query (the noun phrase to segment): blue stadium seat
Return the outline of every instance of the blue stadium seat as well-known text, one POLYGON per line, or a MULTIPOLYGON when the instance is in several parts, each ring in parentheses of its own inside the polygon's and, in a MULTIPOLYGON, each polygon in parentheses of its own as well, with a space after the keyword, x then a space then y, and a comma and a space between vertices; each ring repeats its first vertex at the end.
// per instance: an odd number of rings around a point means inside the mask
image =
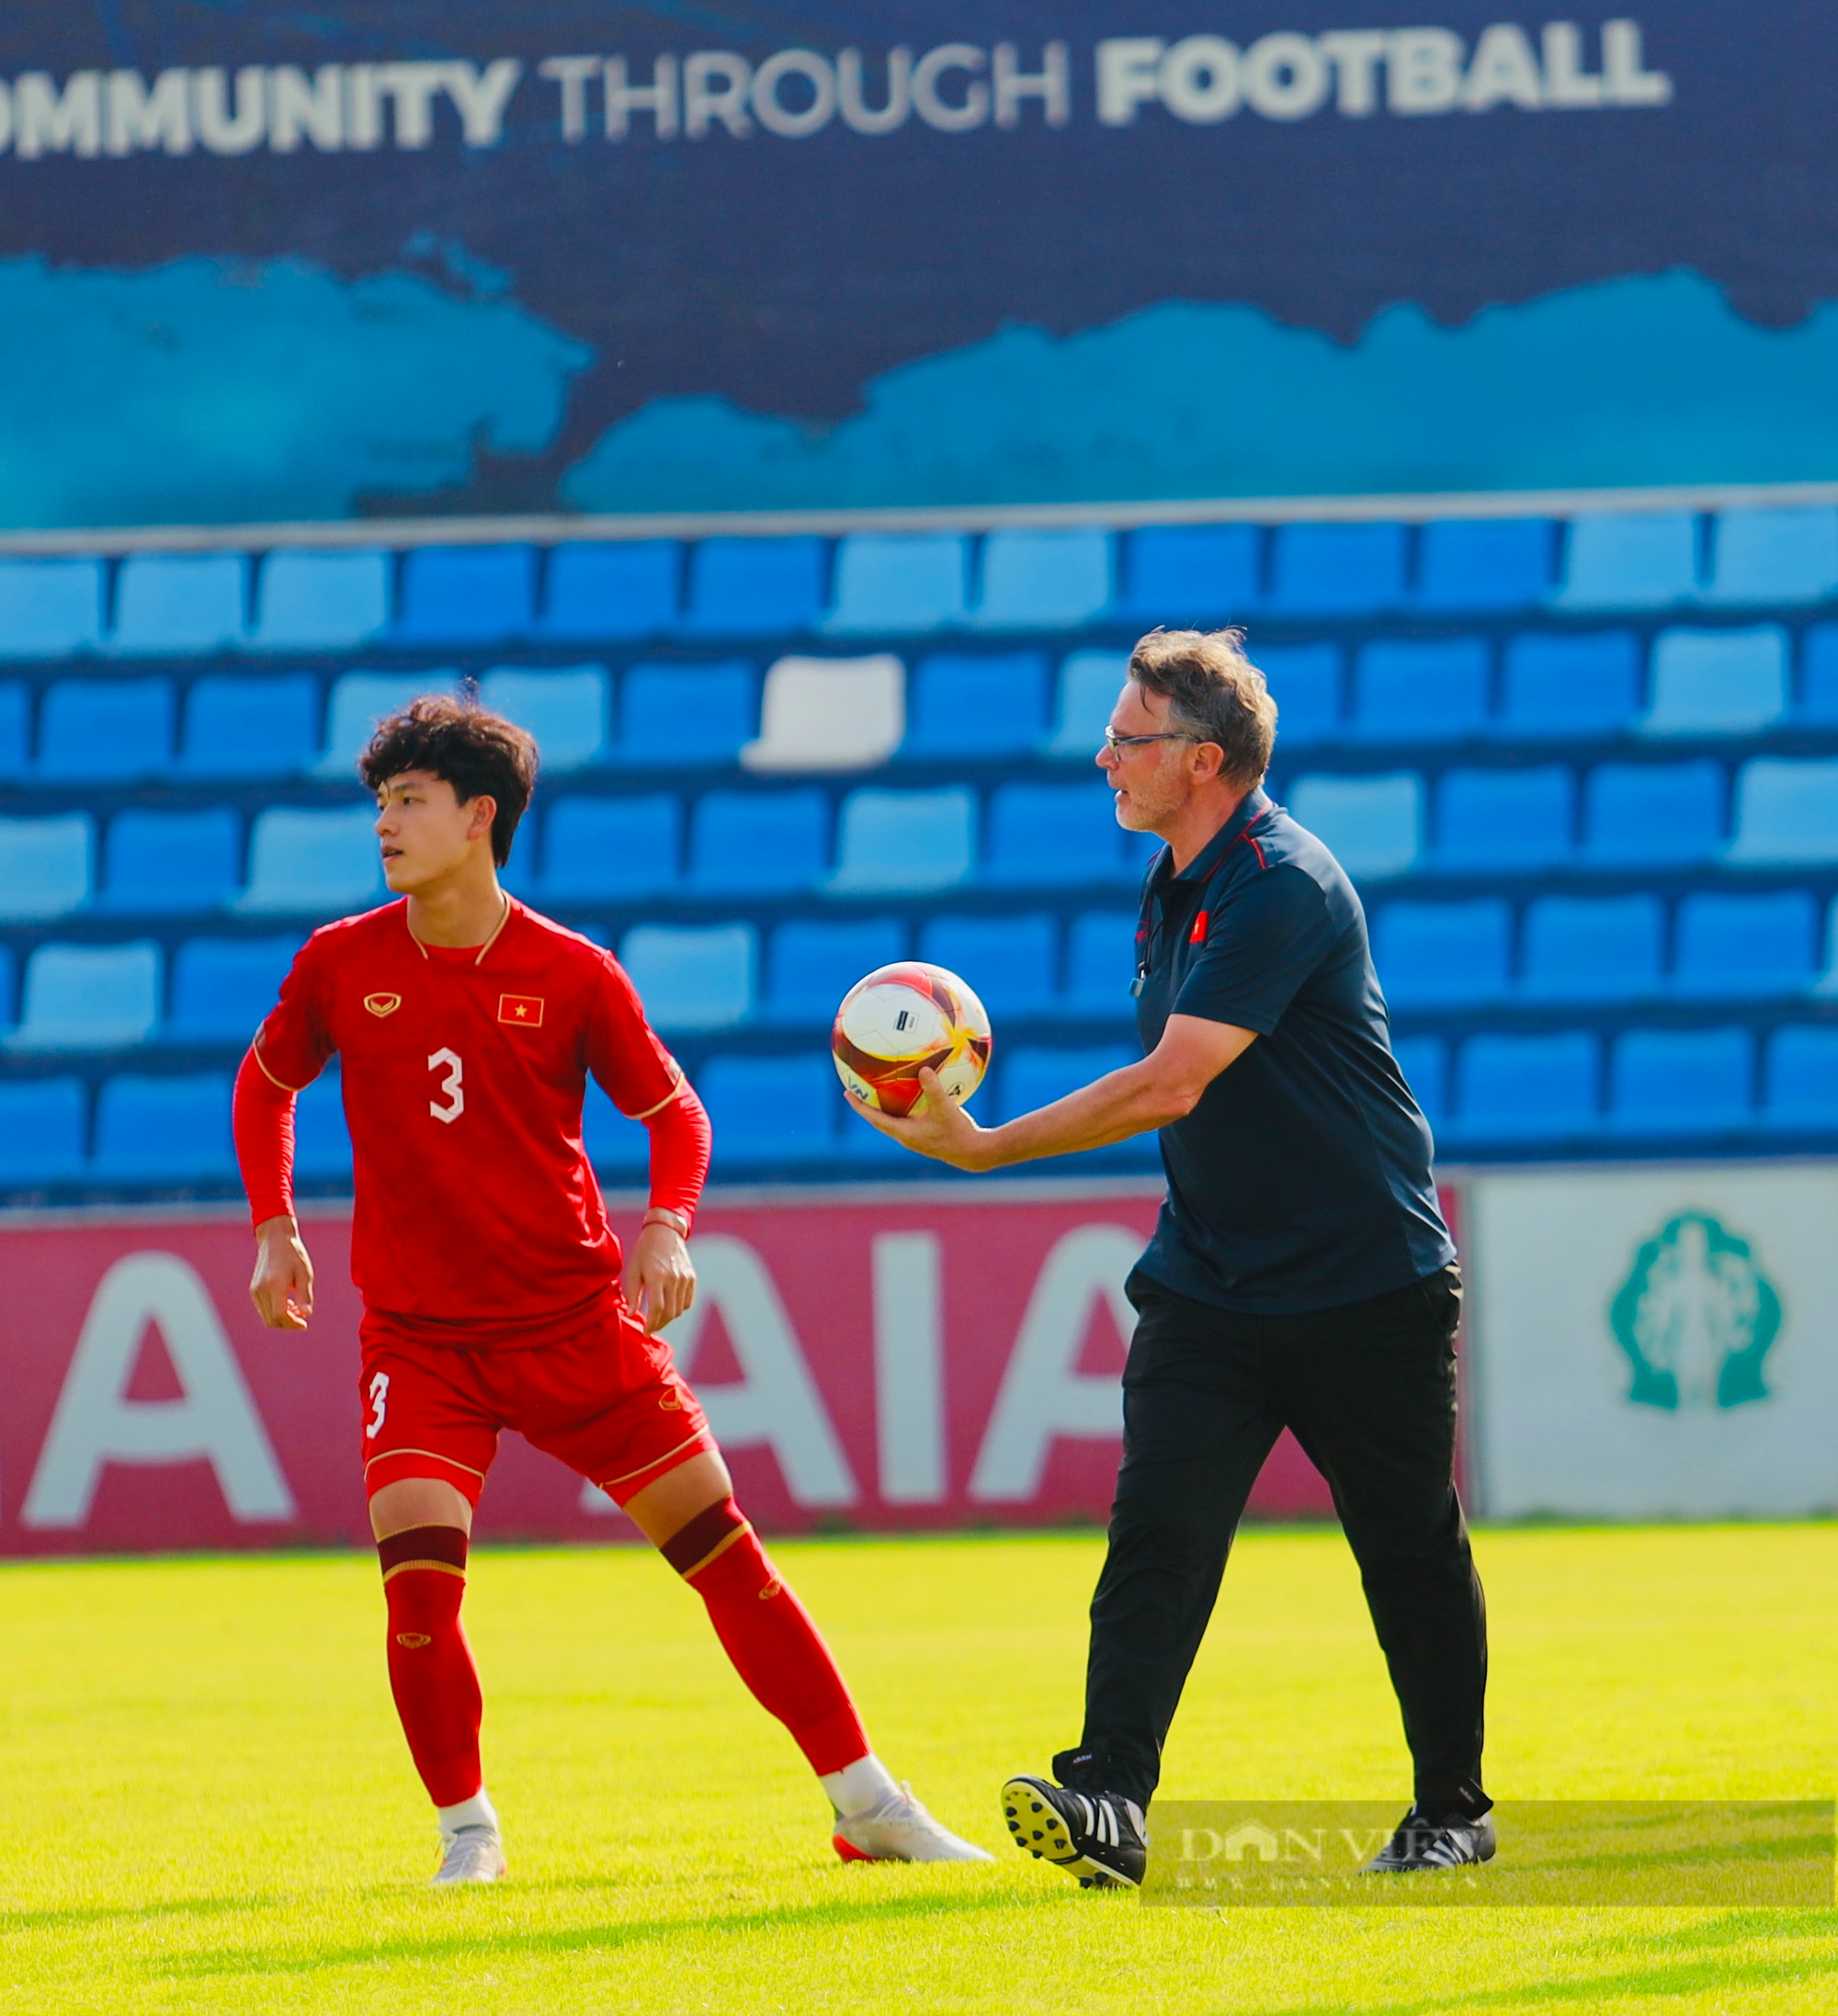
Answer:
POLYGON ((723 1028, 742 1021, 751 1013, 755 992, 757 934, 751 923, 738 923, 709 926, 636 925, 623 936, 618 954, 656 1028, 671 1031, 723 1028))
POLYGON ((1728 1027, 1705 1030, 1634 1030, 1616 1041, 1611 1060, 1610 1127, 1617 1134, 1641 1136, 1716 1135, 1746 1128, 1753 1121, 1753 1036, 1746 1028, 1728 1027))
POLYGON ((1070 886, 1133 878, 1140 870, 1126 852, 1108 784, 1098 778, 1088 784, 1064 785, 1005 784, 991 793, 983 879, 999 886, 1070 886))
POLYGON ((241 819, 233 810, 221 806, 192 811, 123 810, 113 817, 105 834, 102 883, 96 900, 104 910, 140 914, 201 912, 216 910, 233 901, 243 884, 241 819))
POLYGON ((622 1115, 600 1086, 590 1076, 585 1088, 583 1113, 583 1137, 589 1159, 598 1172, 630 1179, 649 1169, 650 1138, 647 1127, 622 1115))
POLYGON ((1799 994, 1810 989, 1816 978, 1819 916, 1812 895, 1800 889, 1761 894, 1690 893, 1681 900, 1677 914, 1673 987, 1679 994, 1695 998, 1763 998, 1799 994))
POLYGON ((1595 1036, 1583 1031, 1526 1036, 1481 1035, 1471 1036, 1461 1046, 1457 1067, 1457 1115, 1447 1129, 1463 1140, 1498 1143, 1549 1141, 1586 1137, 1597 1129, 1598 1046, 1595 1036))
POLYGON ((117 580, 114 627, 106 642, 118 654, 180 656, 213 653, 241 646, 245 641, 248 563, 244 556, 220 553, 197 555, 136 554, 122 560, 117 580))
POLYGON ((343 1104, 340 1075, 335 1068, 327 1070, 299 1093, 295 1109, 294 1175, 297 1182, 312 1184, 335 1183, 348 1185, 352 1178, 352 1148, 343 1104))
POLYGON ((332 917, 380 902, 386 898, 373 807, 362 806, 351 809, 325 810, 272 807, 259 812, 252 825, 247 887, 232 908, 249 913, 332 917))
POLYGON ((814 787, 748 792, 713 791, 696 803, 691 821, 687 888, 700 893, 788 894, 814 888, 827 873, 830 808, 827 794, 814 787))
POLYGON ((19 1024, 8 1041, 18 1048, 60 1049, 119 1048, 144 1041, 159 1018, 161 958, 158 947, 150 941, 111 946, 41 945, 26 964, 19 1024))
POLYGON ((1285 750, 1333 741, 1341 737, 1343 669, 1340 649, 1331 643, 1265 647, 1258 651, 1254 661, 1263 672, 1278 709, 1277 740, 1285 750))
POLYGON ((1838 1132, 1838 1027, 1786 1027, 1776 1031, 1768 1044, 1763 1124, 1779 1130, 1838 1132))
POLYGON ((1591 865, 1602 866, 1687 865, 1710 859, 1722 851, 1725 778, 1720 764, 1704 760, 1662 764, 1602 764, 1585 780, 1585 838, 1582 855, 1591 865))
POLYGON ((537 740, 544 776, 565 773, 597 764, 606 754, 608 712, 608 679, 604 666, 593 664, 541 671, 497 668, 487 673, 479 686, 482 703, 523 728, 537 740))
POLYGON ((1135 1006, 1129 990, 1136 969, 1136 915, 1122 912, 1092 912, 1074 917, 1068 937, 1066 986, 1061 1003, 1065 1012, 1073 1015, 1132 1020, 1135 1006))
POLYGON ((27 776, 29 766, 30 688, 23 682, 16 680, 0 681, 0 780, 16 781, 27 776))
POLYGON ((834 603, 819 627, 836 635, 917 635, 968 621, 968 541, 959 534, 864 534, 844 537, 836 550, 834 603))
POLYGON ((993 1018, 1042 1016, 1052 1013, 1056 1003, 1057 926, 1055 919, 1042 912, 1017 916, 934 915, 921 927, 919 957, 959 974, 977 994, 993 1018))
POLYGON ((0 922, 22 922, 59 917, 77 909, 90 895, 95 844, 94 825, 88 814, 74 812, 46 818, 29 819, 0 818, 0 922))
POLYGON ((543 899, 566 902, 628 901, 666 892, 677 886, 682 818, 681 802, 674 796, 662 794, 630 798, 569 797, 551 807, 543 824, 542 872, 537 886, 543 899))
POLYGON ((1440 870, 1461 873, 1490 872, 1520 873, 1556 866, 1569 859, 1571 850, 1575 790, 1573 775, 1566 766, 1551 764, 1518 769, 1452 769, 1445 774, 1438 791, 1438 835, 1434 862, 1440 870))
POLYGON ((825 542, 816 538, 710 538, 692 548, 689 572, 689 605, 680 627, 692 634, 761 637, 803 633, 815 628, 825 607, 825 542))
POLYGON ((1047 731, 1049 671, 1045 655, 1032 651, 997 654, 935 654, 920 661, 907 687, 907 731, 896 754, 903 760, 970 762, 1034 751, 1047 731))
POLYGON ((729 1056, 714 1058, 697 1075, 697 1089, 709 1111, 713 1137, 713 1160, 717 1168, 806 1161, 829 1156, 834 1150, 842 1093, 829 1057, 820 1053, 777 1058, 729 1056))
POLYGON ((732 765, 755 732, 757 718, 756 677, 754 667, 743 659, 698 663, 640 663, 626 671, 620 685, 619 735, 608 760, 618 766, 732 765))
POLYGON ((1406 534, 1401 525, 1385 523, 1286 524, 1275 531, 1272 590, 1268 606, 1274 614, 1299 617, 1368 616, 1398 606, 1404 599, 1406 534))
POLYGON ((1128 653, 1109 651, 1085 650, 1070 653, 1061 664, 1053 730, 1042 745, 1042 755, 1087 763, 1094 759, 1127 675, 1128 653))
POLYGON ((1838 724, 1838 624, 1827 623, 1809 627, 1802 640, 1800 695, 1796 715, 1801 721, 1822 726, 1838 724))
POLYGON ((229 1181, 236 1175, 230 1125, 231 1082, 224 1073, 210 1072, 170 1076, 119 1074, 106 1081, 97 1098, 95 1153, 89 1173, 104 1182, 176 1187, 201 1182, 229 1181))
POLYGON ((1457 902, 1392 901, 1377 912, 1371 946, 1380 984, 1391 1007, 1401 1010, 1474 1006, 1503 999, 1508 991, 1513 918, 1507 905, 1495 898, 1457 902))
POLYGON ((1112 593, 1112 535, 1096 527, 996 529, 986 536, 982 551, 980 595, 971 620, 980 629, 1052 629, 1077 628, 1097 617, 1108 606, 1112 593))
POLYGON ((393 638, 398 644, 487 645, 522 638, 533 629, 537 562, 536 549, 525 545, 426 547, 404 555, 393 638))
POLYGON ((1447 1107, 1447 1049, 1442 1038, 1425 1036, 1394 1036, 1391 1046, 1394 1059, 1414 1100, 1434 1130, 1443 1126, 1447 1107))
POLYGON ((249 640, 251 649, 265 651, 331 651, 353 649, 380 638, 388 629, 393 556, 384 550, 276 551, 263 559, 258 576, 256 622, 249 640))
POLYGON ((1711 576, 1704 599, 1720 605, 1791 605, 1815 603, 1838 592, 1838 509, 1829 506, 1740 508, 1720 512, 1713 522, 1711 576))
POLYGON ((16 1016, 16 989, 17 972, 15 956, 11 946, 0 945, 0 1028, 11 1027, 16 1016))
POLYGON ((1473 611, 1529 607, 1542 602, 1550 590, 1557 527, 1548 519, 1436 520, 1423 526, 1415 605, 1426 610, 1473 611))
POLYGON ((93 559, 0 557, 0 659, 49 661, 100 648, 104 598, 104 561, 93 559))
POLYGON ((1361 741, 1421 742, 1465 740, 1482 734, 1488 727, 1490 671, 1488 644, 1479 637, 1433 640, 1383 640, 1367 644, 1358 653, 1355 670, 1352 731, 1361 741))
POLYGON ((1748 735, 1765 729, 1786 714, 1788 702, 1788 649, 1786 632, 1776 624, 1738 629, 1710 630, 1674 629, 1662 631, 1655 641, 1652 663, 1652 705, 1639 728, 1651 735, 1748 735))
POLYGON ((537 631, 541 637, 563 640, 642 638, 664 633, 674 626, 678 612, 681 550, 674 540, 562 544, 549 557, 545 609, 537 631))
POLYGON ((1131 534, 1127 541, 1126 584, 1113 613, 1144 624, 1174 629, 1241 617, 1258 602, 1259 530, 1254 525, 1223 525, 1145 527, 1131 534))
POLYGON ((972 793, 960 786, 924 791, 854 790, 845 798, 839 815, 835 869, 827 887, 836 895, 920 893, 954 887, 969 875, 975 857, 976 802, 972 793))
POLYGON ((355 779, 357 762, 380 720, 403 709, 421 695, 451 691, 458 675, 450 670, 397 674, 353 670, 341 675, 333 683, 327 707, 323 750, 312 767, 314 774, 324 778, 355 779))
POLYGON ((1697 592, 1697 523, 1693 513, 1674 512, 1591 514, 1572 519, 1569 528, 1563 582, 1550 601, 1556 608, 1578 610, 1661 608, 1695 599, 1697 592))
POLYGON ((1795 760, 1762 757, 1743 764, 1737 776, 1734 834, 1727 857, 1734 864, 1832 863, 1838 860, 1838 759, 1795 760))
MULTIPOLYGON (((1140 1051, 1133 1047, 1120 1044, 1075 1048, 1023 1047, 1007 1050, 997 1070, 998 1116, 1003 1122, 1055 1101, 1112 1071, 1140 1061, 1140 1051)), ((1153 1136, 1126 1146, 1153 1151, 1153 1136)))
POLYGON ((0 1185, 9 1189, 74 1181, 81 1176, 85 1157, 86 1104, 83 1082, 74 1077, 0 1082, 0 1185))
POLYGON ((774 933, 767 950, 765 993, 758 1009, 760 1020, 779 1025, 831 1025, 845 992, 868 973, 906 957, 906 925, 892 916, 844 921, 793 920, 781 924, 774 933))
POLYGON ((1423 779, 1413 772, 1371 776, 1305 776, 1290 787, 1288 806, 1298 821, 1319 837, 1355 879, 1377 880, 1403 874, 1416 865, 1423 846, 1424 791, 1423 779))
POLYGON ((248 1043, 278 999, 279 988, 302 941, 294 935, 237 938, 193 938, 179 946, 173 962, 171 1011, 161 1034, 177 1043, 248 1043))
POLYGON ((1654 997, 1662 991, 1663 908, 1658 898, 1644 893, 1604 898, 1542 897, 1529 904, 1525 916, 1522 993, 1527 1000, 1541 1002, 1612 1002, 1654 997))
POLYGON ((1503 658, 1503 708, 1494 724, 1497 733, 1517 740, 1610 737, 1631 730, 1640 710, 1640 646, 1635 632, 1619 629, 1592 633, 1527 632, 1508 640, 1503 658))
POLYGON ((175 695, 169 680, 155 678, 73 678, 55 681, 45 693, 40 714, 37 777, 45 782, 123 782, 162 776, 170 766, 174 737, 175 695))
POLYGON ((301 775, 312 769, 322 749, 319 681, 306 674, 253 675, 207 674, 193 682, 186 695, 181 749, 176 769, 183 776, 218 778, 267 778, 301 775))

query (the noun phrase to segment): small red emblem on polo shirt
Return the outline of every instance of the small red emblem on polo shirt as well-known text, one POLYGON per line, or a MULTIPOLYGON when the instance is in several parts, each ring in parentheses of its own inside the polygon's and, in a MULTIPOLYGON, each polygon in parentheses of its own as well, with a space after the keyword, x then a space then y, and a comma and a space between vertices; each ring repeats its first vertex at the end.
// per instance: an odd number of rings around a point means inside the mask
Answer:
POLYGON ((544 998, 505 993, 501 995, 497 1018, 500 1023, 530 1027, 541 1027, 543 1018, 544 998))
POLYGON ((1203 910, 1197 913, 1191 930, 1189 939, 1189 944, 1201 944, 1205 942, 1208 925, 1208 913, 1203 910))

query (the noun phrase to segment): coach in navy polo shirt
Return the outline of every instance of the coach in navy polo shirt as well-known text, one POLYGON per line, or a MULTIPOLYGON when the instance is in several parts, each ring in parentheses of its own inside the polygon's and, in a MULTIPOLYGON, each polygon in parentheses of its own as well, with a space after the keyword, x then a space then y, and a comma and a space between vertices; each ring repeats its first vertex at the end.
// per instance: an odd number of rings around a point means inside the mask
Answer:
POLYGON ((1332 1486, 1401 1705, 1415 1776, 1412 1809, 1370 1869, 1389 1874, 1488 1859, 1495 1844, 1480 1776, 1486 1659, 1484 1605, 1454 1483, 1459 1276, 1431 1177, 1431 1133, 1394 1059, 1359 898, 1329 850, 1262 791, 1276 731, 1276 708, 1235 631, 1153 633, 1139 643, 1100 753, 1121 825, 1166 841, 1144 883, 1134 988, 1144 1059, 1049 1105, 987 1130, 939 1096, 914 1119, 867 1118, 908 1147, 968 1170, 985 1171, 1159 1132, 1169 1188, 1154 1236, 1127 1286, 1139 1316, 1124 1376, 1124 1445, 1106 1561, 1094 1599, 1084 1738, 1053 1760, 1057 1783, 1023 1774, 1004 1787, 1004 1811, 1019 1844, 1094 1884, 1138 1882, 1162 1747, 1213 1606, 1232 1536, 1263 1460, 1287 1425, 1332 1486))

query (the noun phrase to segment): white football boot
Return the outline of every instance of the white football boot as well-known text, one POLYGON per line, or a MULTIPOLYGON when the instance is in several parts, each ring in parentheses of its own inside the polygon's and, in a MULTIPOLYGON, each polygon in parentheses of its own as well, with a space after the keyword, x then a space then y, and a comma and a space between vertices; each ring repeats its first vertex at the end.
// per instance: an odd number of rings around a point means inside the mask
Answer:
POLYGON ((870 1811, 845 1819, 838 1815, 832 1844, 843 1861, 930 1863, 986 1862, 995 1859, 983 1850, 958 1837, 936 1821, 903 1782, 898 1791, 870 1811))
POLYGON ((432 1881, 435 1886, 495 1883, 507 1875, 507 1864, 500 1834, 495 1829, 481 1825, 468 1825, 444 1837, 443 1860, 432 1881))

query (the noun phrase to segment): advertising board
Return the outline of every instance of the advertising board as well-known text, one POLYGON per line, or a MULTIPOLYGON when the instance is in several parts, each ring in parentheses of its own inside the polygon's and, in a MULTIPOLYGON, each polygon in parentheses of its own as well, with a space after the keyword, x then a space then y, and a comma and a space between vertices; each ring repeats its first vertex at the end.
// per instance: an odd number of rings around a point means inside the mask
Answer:
POLYGON ((1474 1275, 1469 1313, 1475 1400, 1471 1442, 1485 1515, 1625 1518, 1812 1514, 1838 1506, 1838 1169, 1830 1164, 1698 1164, 1664 1167, 1525 1170, 1477 1175, 1466 1193, 1474 1275))
MULTIPOLYGON (((702 1398, 751 1515, 770 1532, 1101 1522, 1107 1512, 1120 1433, 1119 1372, 1133 1318, 1121 1290, 1154 1218, 1156 1195, 1140 1184, 1118 1191, 939 1202, 902 1200, 707 1206, 698 1228, 698 1302, 671 1331, 675 1354, 702 1398)), ((265 1331, 247 1301, 250 1234, 237 1217, 118 1218, 0 1229, 0 1550, 11 1555, 364 1542, 368 1537, 361 1489, 356 1294, 347 1282, 349 1216, 334 1211, 304 1220, 317 1276, 315 1319, 305 1335, 265 1331)), ((480 1510, 482 1537, 630 1538, 633 1530, 599 1492, 508 1435, 480 1510)), ((1267 1465, 1254 1505, 1265 1514, 1318 1514, 1331 1508, 1322 1480, 1287 1438, 1267 1465)))

